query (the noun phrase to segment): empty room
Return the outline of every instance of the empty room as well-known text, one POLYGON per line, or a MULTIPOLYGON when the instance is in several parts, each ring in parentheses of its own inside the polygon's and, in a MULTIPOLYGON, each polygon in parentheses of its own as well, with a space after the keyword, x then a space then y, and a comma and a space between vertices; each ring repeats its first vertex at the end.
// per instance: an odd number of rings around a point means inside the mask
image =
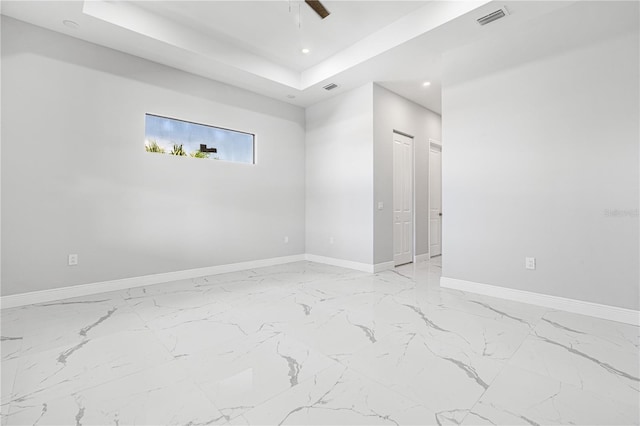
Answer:
POLYGON ((640 425, 640 3, 636 1, 339 0, 171 1, 140 0, 0 1, 0 253, 1 425, 551 425, 640 425))

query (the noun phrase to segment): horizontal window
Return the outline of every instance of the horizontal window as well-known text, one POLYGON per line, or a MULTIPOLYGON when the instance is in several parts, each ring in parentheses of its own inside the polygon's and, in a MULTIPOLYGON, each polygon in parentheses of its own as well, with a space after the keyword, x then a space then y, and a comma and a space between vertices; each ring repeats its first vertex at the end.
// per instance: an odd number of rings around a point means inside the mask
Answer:
POLYGON ((180 156, 185 156, 243 163, 254 164, 254 155, 255 135, 249 133, 237 131, 150 114, 145 114, 145 147, 147 152, 158 153, 180 156))

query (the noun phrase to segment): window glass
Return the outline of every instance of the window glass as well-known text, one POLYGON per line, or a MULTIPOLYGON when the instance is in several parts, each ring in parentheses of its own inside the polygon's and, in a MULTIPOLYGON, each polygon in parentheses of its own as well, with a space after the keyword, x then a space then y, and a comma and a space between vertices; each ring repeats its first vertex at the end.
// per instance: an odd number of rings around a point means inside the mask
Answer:
POLYGON ((175 119, 149 114, 145 115, 145 148, 147 152, 160 153, 181 156, 186 156, 243 163, 254 164, 254 141, 255 137, 253 134, 231 130, 175 119))

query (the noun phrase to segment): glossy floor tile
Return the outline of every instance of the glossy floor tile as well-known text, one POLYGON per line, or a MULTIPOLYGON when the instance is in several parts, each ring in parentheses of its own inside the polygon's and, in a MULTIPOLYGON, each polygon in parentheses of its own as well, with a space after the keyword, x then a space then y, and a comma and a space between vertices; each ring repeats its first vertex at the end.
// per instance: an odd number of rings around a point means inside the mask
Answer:
POLYGON ((638 327, 447 289, 440 289, 440 258, 429 261, 372 274, 308 262, 297 263, 167 283, 92 296, 5 310, 1 314, 1 425, 110 425, 293 424, 435 424, 531 424, 640 424, 640 368, 638 327))

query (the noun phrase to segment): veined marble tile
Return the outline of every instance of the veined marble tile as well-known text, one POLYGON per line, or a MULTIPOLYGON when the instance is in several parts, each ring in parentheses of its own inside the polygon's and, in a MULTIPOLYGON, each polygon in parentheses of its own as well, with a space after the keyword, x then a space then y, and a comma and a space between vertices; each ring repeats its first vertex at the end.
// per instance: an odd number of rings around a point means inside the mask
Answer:
POLYGON ((226 425, 243 426, 247 426, 251 425, 251 424, 248 419, 241 415, 239 415, 230 420, 226 425))
POLYGON ((367 294, 371 295, 373 294, 393 296, 407 290, 415 289, 417 285, 414 280, 393 270, 388 270, 373 275, 361 276, 335 281, 336 286, 335 291, 341 294, 350 295, 367 294))
POLYGON ((301 291, 315 292, 320 295, 324 294, 324 297, 331 297, 345 295, 352 295, 360 293, 374 293, 378 276, 358 271, 352 271, 348 273, 343 272, 349 270, 333 267, 336 269, 334 274, 324 276, 320 276, 313 279, 296 282, 292 282, 281 288, 291 290, 296 292, 301 291))
POLYGON ((71 394, 53 395, 46 398, 38 397, 26 403, 14 403, 7 421, 11 424, 105 425, 110 424, 135 425, 172 425, 221 424, 229 421, 212 403, 195 383, 189 379, 175 360, 95 387, 78 391, 71 394))
MULTIPOLYGON (((237 273, 211 276, 199 278, 194 280, 196 288, 204 292, 205 297, 225 302, 235 306, 247 307, 256 304, 263 306, 269 303, 280 301, 288 297, 305 291, 305 286, 309 285, 311 290, 306 292, 312 294, 315 289, 314 286, 323 287, 323 283, 335 288, 335 280, 358 276, 367 275, 363 272, 308 262, 296 262, 291 264, 279 265, 246 271, 241 274, 237 273), (233 275, 233 279, 228 278, 233 275)), ((322 295, 322 290, 317 292, 322 295)))
POLYGON ((639 423, 629 412, 638 412, 638 328, 439 287, 440 269, 436 260, 372 274, 308 262, 302 262, 186 280, 27 307, 0 311, 2 338, 2 424, 192 424, 320 423, 325 424, 466 424, 536 422, 639 423))
POLYGON ((436 340, 414 332, 401 332, 388 335, 375 344, 362 351, 345 361, 349 367, 404 395, 411 398, 437 413, 460 409, 469 409, 488 388, 495 377, 504 368, 505 364, 436 340))
POLYGON ((568 313, 554 312, 546 315, 512 358, 508 364, 524 369, 600 394, 608 398, 632 405, 638 408, 640 404, 640 357, 634 337, 638 331, 638 327, 568 313))
POLYGON ((213 347, 219 346, 231 341, 249 336, 254 330, 248 328, 241 323, 242 318, 231 313, 225 314, 215 313, 200 316, 198 312, 189 312, 189 316, 179 316, 174 323, 167 325, 152 321, 147 324, 168 351, 175 357, 199 353, 213 347))
POLYGON ((253 276, 261 277, 270 281, 281 283, 293 283, 298 285, 323 280, 336 280, 351 277, 370 275, 368 273, 351 269, 307 261, 300 261, 287 264, 277 265, 252 270, 253 276))
POLYGON ((465 418, 462 424, 467 425, 492 424, 527 425, 565 424, 596 425, 625 425, 638 424, 640 420, 637 406, 628 405, 547 377, 513 367, 506 367, 488 390, 465 418))
POLYGON ((290 322, 296 322, 305 318, 305 313, 302 307, 292 301, 281 299, 275 302, 266 303, 262 301, 239 305, 213 304, 198 308, 180 310, 173 313, 161 316, 147 322, 147 326, 152 329, 170 352, 175 356, 195 354, 231 341, 244 338, 260 331, 280 332, 284 329, 286 324, 290 322))
POLYGON ((12 333, 8 332, 1 335, 0 340, 0 347, 1 357, 2 361, 13 359, 19 356, 21 353, 24 338, 22 333, 12 333))
POLYGON ((552 310, 538 306, 495 298, 482 295, 469 293, 448 289, 442 289, 441 294, 442 305, 471 314, 505 322, 517 325, 523 324, 528 326, 533 329, 544 315, 552 310))
POLYGON ((26 356, 62 346, 73 346, 79 344, 84 340, 103 336, 127 330, 144 329, 144 324, 138 315, 121 299, 106 299, 86 301, 75 301, 71 300, 48 304, 27 306, 20 313, 20 321, 24 324, 20 338, 21 344, 19 350, 15 355, 26 356))
POLYGON ((621 350, 636 351, 640 350, 640 327, 631 325, 573 313, 561 311, 552 311, 544 315, 542 326, 546 326, 551 325, 560 330, 566 331, 570 335, 579 336, 590 335, 621 348, 621 350))
POLYGON ((268 297, 274 290, 278 290, 278 287, 264 279, 256 278, 248 278, 244 280, 219 284, 214 284, 213 286, 201 284, 198 288, 206 291, 207 297, 215 299, 230 304, 237 303, 241 303, 245 300, 250 300, 254 298, 258 298, 264 295, 268 297))
POLYGON ((196 286, 194 279, 183 279, 185 280, 168 281, 170 282, 159 283, 141 287, 135 287, 119 291, 119 296, 124 300, 128 301, 170 293, 193 290, 196 286))
POLYGON ((7 407, 9 402, 10 401, 17 372, 20 360, 16 358, 14 359, 2 360, 0 367, 0 390, 1 396, 0 407, 4 413, 5 404, 7 407))
POLYGON ((246 296, 255 296, 261 293, 269 293, 273 288, 282 289, 301 286, 317 282, 332 282, 338 279, 366 275, 366 273, 358 271, 310 262, 296 262, 288 264, 278 265, 246 271, 239 273, 225 274, 205 277, 193 280, 198 288, 209 288, 222 293, 226 293, 235 300, 239 300, 246 296))
POLYGON ((200 315, 209 315, 229 310, 230 306, 223 299, 206 290, 190 287, 182 289, 173 289, 172 291, 160 292, 147 292, 140 295, 124 297, 126 301, 130 306, 145 323, 170 324, 183 319, 191 317, 190 312, 196 312, 200 315))
POLYGON ((230 418, 235 417, 266 401, 272 397, 297 385, 318 372, 336 364, 335 361, 281 333, 274 335, 268 332, 260 332, 238 341, 232 342, 193 356, 186 356, 179 359, 180 363, 188 373, 200 386, 221 412, 230 418))
POLYGON ((303 321, 288 324, 284 332, 289 335, 335 360, 340 360, 350 356, 359 350, 373 344, 386 335, 397 330, 396 326, 379 318, 374 312, 350 305, 342 305, 338 303, 325 306, 316 306, 303 321))
POLYGON ((392 391, 340 365, 337 365, 319 373, 243 415, 233 424, 241 424, 245 421, 249 424, 285 424, 301 425, 318 424, 331 425, 418 424, 422 425, 437 424, 434 413, 419 404, 392 391))
POLYGON ((287 293, 280 296, 275 299, 259 300, 251 300, 246 303, 233 306, 234 315, 242 318, 240 321, 246 329, 257 331, 267 329, 278 331, 283 331, 288 329, 291 324, 298 324, 305 323, 313 319, 321 318, 322 307, 326 303, 321 301, 315 302, 301 293, 292 295, 287 293))
POLYGON ((197 286, 203 284, 212 285, 216 285, 224 283, 230 283, 238 281, 242 281, 247 279, 255 275, 255 271, 246 270, 237 271, 228 273, 214 275, 210 275, 196 278, 191 280, 193 284, 197 286))
POLYGON ((287 304, 291 304, 293 308, 299 310, 306 317, 307 317, 321 309, 333 300, 334 300, 340 297, 332 292, 311 287, 301 287, 289 289, 289 291, 285 293, 283 292, 279 300, 263 300, 263 306, 266 304, 275 304, 280 305, 287 304))
MULTIPOLYGON (((51 321, 65 321, 78 316, 88 315, 93 316, 97 308, 101 308, 121 305, 123 301, 118 292, 110 292, 96 295, 86 296, 13 308, 8 310, 16 322, 20 324, 21 331, 36 328, 40 325, 43 319, 51 321)), ((3 329, 7 328, 10 324, 5 323, 3 314, 3 329)))
POLYGON ((528 323, 495 319, 449 308, 427 304, 414 304, 403 298, 390 297, 381 299, 369 306, 371 314, 379 324, 391 324, 399 331, 416 332, 422 335, 460 348, 466 351, 471 351, 480 356, 500 360, 506 360, 511 357, 529 334, 531 329, 528 323))
MULTIPOLYGON (((340 341, 344 334, 345 327, 354 326, 369 336, 371 344, 383 336, 401 330, 419 333, 442 342, 457 346, 464 350, 470 350, 481 356, 501 360, 509 359, 529 334, 533 326, 524 320, 493 318, 496 313, 480 305, 477 309, 486 310, 491 314, 479 315, 429 303, 413 303, 409 293, 403 290, 403 286, 393 283, 387 288, 378 284, 363 280, 354 281, 363 284, 363 288, 360 292, 354 287, 345 294, 336 296, 316 305, 308 305, 310 313, 306 321, 293 323, 287 331, 331 356, 338 354, 348 354, 359 349, 357 336, 340 341)), ((407 284, 405 288, 410 288, 412 284, 407 284)))
POLYGON ((428 286, 422 286, 420 291, 403 293, 395 298, 404 300, 408 299, 408 303, 426 309, 452 309, 469 314, 505 322, 517 325, 527 325, 532 329, 541 320, 542 316, 551 311, 551 309, 533 305, 505 300, 477 294, 469 293, 453 289, 428 286))
POLYGON ((65 395, 110 381, 123 376, 154 366, 173 359, 151 331, 133 330, 135 331, 124 331, 96 338, 87 338, 72 346, 65 346, 21 357, 11 397, 12 405, 19 403, 27 403, 34 398, 43 398, 53 395, 65 395))
POLYGON ((20 313, 22 309, 20 306, 15 308, 6 308, 0 310, 0 329, 3 336, 17 336, 21 335, 24 325, 20 320, 20 313))

